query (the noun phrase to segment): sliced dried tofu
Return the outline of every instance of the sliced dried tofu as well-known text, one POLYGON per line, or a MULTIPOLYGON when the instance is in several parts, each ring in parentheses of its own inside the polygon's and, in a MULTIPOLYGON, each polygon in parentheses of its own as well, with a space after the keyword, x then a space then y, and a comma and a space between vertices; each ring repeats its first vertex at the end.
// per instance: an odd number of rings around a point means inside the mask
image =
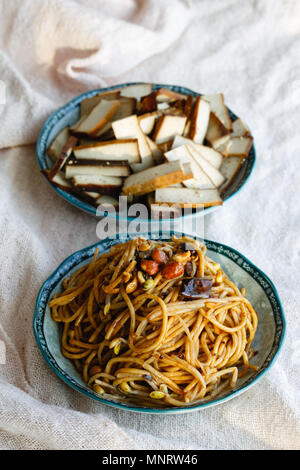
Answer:
POLYGON ((52 169, 51 170, 51 176, 52 178, 63 169, 63 168, 69 159, 75 146, 77 145, 78 140, 75 136, 70 136, 67 141, 65 145, 63 147, 61 153, 59 157, 56 161, 52 169))
POLYGON ((213 141, 212 145, 215 150, 222 154, 224 154, 225 151, 228 143, 232 135, 228 134, 224 136, 217 139, 213 141))
POLYGON ((182 136, 175 136, 172 147, 174 149, 178 147, 183 145, 188 144, 193 147, 196 151, 200 152, 200 154, 216 168, 219 169, 222 163, 223 159, 223 158, 222 154, 207 146, 193 142, 191 139, 186 138, 182 136))
POLYGON ((152 131, 154 128, 156 121, 160 114, 156 111, 153 112, 149 113, 148 113, 138 116, 138 120, 141 128, 144 133, 144 134, 149 135, 152 131))
POLYGON ((204 189, 215 188, 215 186, 210 179, 202 169, 194 158, 187 145, 183 145, 165 153, 165 158, 170 162, 179 160, 183 164, 189 162, 191 166, 193 174, 193 178, 183 181, 183 186, 193 189, 204 189))
POLYGON ((210 179, 216 188, 220 187, 223 183, 225 179, 224 177, 217 168, 216 168, 199 153, 201 152, 195 151, 195 150, 192 146, 188 145, 188 147, 190 151, 194 158, 200 166, 210 179))
POLYGON ((202 144, 206 135, 209 121, 210 113, 210 104, 202 98, 203 97, 198 96, 195 104, 191 121, 189 136, 193 141, 197 143, 202 144))
POLYGON ((109 122, 98 131, 94 134, 92 135, 96 138, 104 136, 105 134, 110 132, 112 128, 111 121, 111 119, 109 122))
POLYGON ((82 193, 85 197, 94 202, 101 196, 100 193, 96 192, 86 191, 82 191, 82 193))
POLYGON ((63 172, 60 172, 56 174, 55 175, 51 180, 52 183, 58 187, 64 190, 68 190, 72 189, 72 184, 67 181, 65 177, 63 172))
POLYGON ((159 119, 156 125, 153 137, 153 140, 158 144, 166 143, 172 140, 175 135, 182 135, 186 122, 187 118, 186 116, 166 115, 162 115, 159 119))
POLYGON ((141 84, 137 84, 131 85, 121 88, 120 93, 121 96, 131 97, 137 99, 135 100, 139 100, 144 96, 149 95, 152 91, 152 84, 146 83, 139 83, 141 84))
POLYGON ((157 188, 168 186, 185 180, 193 177, 192 169, 189 164, 182 165, 179 161, 174 161, 176 162, 165 163, 145 170, 130 176, 124 180, 123 193, 126 194, 142 195, 153 191, 157 188))
POLYGON ((111 91, 103 92, 93 96, 91 98, 87 98, 81 101, 80 104, 80 112, 81 116, 82 116, 89 113, 95 105, 99 103, 101 99, 110 100, 115 100, 119 98, 120 92, 119 90, 113 90, 111 91))
POLYGON ((213 147, 214 142, 218 139, 229 134, 229 132, 226 128, 218 118, 212 111, 210 114, 210 116, 207 131, 205 137, 206 141, 210 143, 213 147))
POLYGON ((183 134, 181 134, 185 137, 188 137, 190 133, 191 125, 191 119, 187 119, 183 134))
POLYGON ((170 187, 177 188, 175 187, 180 188, 184 187, 184 183, 175 183, 177 184, 173 184, 167 187, 170 187))
POLYGON ((220 189, 221 189, 222 192, 230 186, 234 180, 242 165, 244 160, 242 157, 231 156, 224 159, 221 167, 220 170, 223 175, 226 179, 226 180, 220 189))
POLYGON ((250 135, 250 131, 241 118, 238 118, 232 122, 232 131, 231 136, 234 137, 245 137, 250 135))
POLYGON ((113 160, 118 161, 127 160, 130 164, 139 163, 141 160, 139 152, 138 143, 137 139, 119 139, 121 140, 116 140, 94 143, 87 145, 82 145, 74 148, 74 154, 77 159, 82 159, 109 160, 113 160))
POLYGON ((70 125, 70 131, 74 133, 76 133, 77 129, 85 119, 86 119, 87 115, 82 115, 79 119, 79 120, 75 122, 71 127, 70 125))
POLYGON ((164 88, 162 87, 156 91, 156 98, 157 102, 170 102, 183 99, 187 99, 187 95, 179 93, 173 91, 168 89, 169 88, 164 88))
POLYGON ((224 154, 226 157, 233 156, 247 157, 251 148, 253 139, 253 138, 249 136, 247 137, 231 137, 228 143, 227 144, 224 154))
POLYGON ((230 118, 228 110, 225 105, 224 102, 224 95, 221 93, 218 94, 202 95, 202 98, 209 102, 210 104, 211 111, 215 114, 225 127, 227 129, 231 132, 232 126, 232 122, 230 118))
POLYGON ((120 189, 123 181, 121 177, 111 176, 106 176, 98 175, 92 174, 94 175, 75 175, 72 179, 73 185, 77 188, 82 189, 86 191, 95 191, 101 193, 99 194, 112 192, 120 189))
POLYGON ((148 95, 142 97, 140 103, 139 109, 139 113, 142 114, 149 113, 157 110, 157 103, 156 98, 156 94, 154 91, 148 95))
POLYGON ((162 153, 164 153, 170 150, 171 150, 172 145, 173 141, 173 137, 172 139, 166 142, 158 144, 155 144, 158 146, 162 153))
POLYGON ((66 179, 63 171, 61 171, 57 173, 53 176, 51 174, 51 170, 42 170, 42 172, 51 183, 60 189, 72 193, 74 192, 74 188, 72 184, 67 180, 66 179))
POLYGON ((181 207, 194 208, 199 208, 218 205, 222 205, 222 200, 219 191, 216 189, 203 189, 203 190, 184 188, 160 188, 155 191, 155 203, 162 203, 173 204, 177 205, 181 207))
MULTIPOLYGON (((162 203, 163 204, 158 204, 152 203, 148 201, 149 207, 150 205, 151 215, 151 219, 155 220, 166 219, 172 219, 177 218, 182 216, 182 209, 175 205, 170 205, 162 203)), ((154 195, 153 197, 153 202, 154 200, 154 195)))
POLYGON ((61 154, 62 150, 68 139, 70 134, 69 133, 69 127, 65 127, 67 128, 62 129, 52 141, 50 145, 47 150, 47 154, 51 159, 54 162, 58 159, 61 154))
POLYGON ((111 130, 112 126, 112 122, 122 119, 131 115, 135 112, 136 104, 136 100, 133 98, 121 97, 119 101, 120 101, 120 107, 112 117, 108 123, 95 134, 94 133, 95 137, 99 137, 104 135, 106 133, 111 130))
POLYGON ((193 112, 193 108, 195 103, 197 99, 195 96, 191 95, 187 95, 187 99, 185 100, 184 109, 184 114, 189 118, 192 116, 193 112))
POLYGON ((147 142, 151 150, 154 160, 155 164, 158 165, 162 163, 163 163, 163 153, 162 151, 155 142, 147 136, 147 138, 146 136, 147 142))
POLYGON ((94 106, 91 111, 73 130, 77 133, 82 133, 86 134, 91 135, 95 134, 109 122, 112 117, 117 111, 120 106, 120 100, 107 100, 101 99, 99 103, 94 106))
POLYGON ((118 207, 119 203, 117 199, 112 196, 108 195, 101 195, 101 196, 97 198, 96 203, 98 205, 105 206, 109 206, 118 207))
POLYGON ((170 109, 170 104, 167 102, 161 102, 157 103, 157 109, 160 111, 166 111, 170 109))
POLYGON ((117 139, 126 139, 135 138, 138 140, 138 144, 141 161, 140 163, 134 163, 132 166, 133 171, 136 172, 152 167, 154 165, 154 161, 151 150, 149 146, 145 135, 140 127, 138 119, 136 115, 132 115, 124 119, 113 122, 112 125, 114 133, 117 139))
POLYGON ((95 96, 83 100, 80 104, 80 115, 81 117, 85 116, 90 113, 94 106, 100 102, 101 98, 99 95, 95 95, 95 96))
POLYGON ((113 176, 126 177, 130 175, 130 171, 128 163, 124 161, 110 161, 88 160, 72 160, 66 164, 65 169, 65 175, 67 179, 75 176, 79 174, 88 175, 94 175, 113 176))

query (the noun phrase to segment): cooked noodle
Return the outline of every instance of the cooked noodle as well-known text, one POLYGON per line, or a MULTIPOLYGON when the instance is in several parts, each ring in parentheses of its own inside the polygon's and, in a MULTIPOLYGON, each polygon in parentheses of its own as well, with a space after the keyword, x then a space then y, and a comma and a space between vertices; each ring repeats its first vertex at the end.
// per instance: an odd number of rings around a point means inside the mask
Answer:
POLYGON ((96 393, 108 398, 121 399, 143 406, 185 406, 204 399, 209 399, 227 388, 236 386, 237 378, 256 368, 249 362, 254 353, 251 346, 257 329, 257 315, 251 304, 234 283, 229 280, 219 265, 207 256, 205 246, 190 237, 174 238, 170 242, 152 241, 138 238, 113 246, 109 252, 99 256, 99 250, 95 251, 92 261, 79 269, 62 283, 63 292, 55 294, 49 304, 53 320, 63 324, 62 352, 65 357, 71 359, 85 381, 96 393), (202 285, 195 286, 200 277, 202 285), (157 263, 157 255, 162 261, 157 263), (191 281, 187 288, 183 286, 191 281))

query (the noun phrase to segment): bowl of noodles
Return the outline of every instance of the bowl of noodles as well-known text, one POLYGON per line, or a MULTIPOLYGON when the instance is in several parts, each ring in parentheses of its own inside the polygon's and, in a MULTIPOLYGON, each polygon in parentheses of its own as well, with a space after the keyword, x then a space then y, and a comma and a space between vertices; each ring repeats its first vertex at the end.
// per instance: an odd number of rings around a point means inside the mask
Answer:
POLYGON ((284 313, 276 289, 268 277, 237 251, 223 244, 176 233, 159 232, 125 236, 118 239, 109 238, 77 252, 64 261, 42 286, 37 299, 33 325, 36 340, 42 354, 55 373, 72 388, 101 403, 136 412, 172 414, 198 410, 224 402, 237 396, 258 381, 275 361, 283 341, 285 329, 284 313))

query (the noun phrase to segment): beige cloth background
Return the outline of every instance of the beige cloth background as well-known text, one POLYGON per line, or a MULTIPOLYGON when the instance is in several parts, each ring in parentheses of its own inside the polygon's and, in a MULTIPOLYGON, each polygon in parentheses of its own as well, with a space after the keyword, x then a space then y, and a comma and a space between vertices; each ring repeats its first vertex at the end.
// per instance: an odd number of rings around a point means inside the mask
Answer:
POLYGON ((0 0, 0 104, 0 131, 0 233, 1 287, 0 350, 0 449, 297 449, 300 445, 299 415, 300 411, 299 386, 300 343, 299 302, 299 143, 298 134, 300 111, 300 3, 296 0, 201 0, 197 1, 163 0, 77 0, 0 0), (52 111, 80 92, 100 86, 135 80, 180 84, 204 93, 224 92, 228 106, 247 121, 255 137, 258 163, 250 180, 242 191, 222 208, 205 218, 205 237, 231 245, 244 254, 271 277, 278 289, 286 312, 288 327, 285 344, 276 364, 258 384, 236 399, 216 407, 186 415, 163 417, 128 413, 97 404, 69 388, 57 378, 44 361, 35 343, 32 330, 33 309, 39 287, 62 260, 73 252, 96 241, 96 221, 59 198, 39 173, 34 146, 42 123, 52 111))

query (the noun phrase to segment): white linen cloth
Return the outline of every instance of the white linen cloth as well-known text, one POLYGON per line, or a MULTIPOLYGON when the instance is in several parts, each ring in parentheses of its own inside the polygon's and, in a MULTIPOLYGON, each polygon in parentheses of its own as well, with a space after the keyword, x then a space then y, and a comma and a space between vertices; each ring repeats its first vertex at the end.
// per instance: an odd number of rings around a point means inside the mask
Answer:
POLYGON ((300 349, 299 254, 300 250, 298 125, 300 116, 300 28, 299 24, 300 4, 298 0, 226 0, 185 0, 80 0, 0 0, 0 148, 1 168, 0 179, 1 285, 0 342, 0 449, 297 449, 300 445, 300 415, 299 380, 300 349), (257 165, 249 181, 240 193, 221 208, 205 218, 205 237, 233 246, 269 275, 278 288, 285 311, 288 325, 285 343, 277 362, 259 383, 237 398, 219 406, 188 414, 161 417, 131 413, 100 405, 66 386, 50 369, 40 354, 33 336, 32 321, 35 300, 40 285, 69 254, 96 241, 96 220, 63 201, 44 180, 37 165, 34 145, 43 122, 54 109, 85 90, 127 81, 148 81, 183 85, 204 93, 224 92, 227 105, 248 123, 254 135, 257 152, 257 165))

